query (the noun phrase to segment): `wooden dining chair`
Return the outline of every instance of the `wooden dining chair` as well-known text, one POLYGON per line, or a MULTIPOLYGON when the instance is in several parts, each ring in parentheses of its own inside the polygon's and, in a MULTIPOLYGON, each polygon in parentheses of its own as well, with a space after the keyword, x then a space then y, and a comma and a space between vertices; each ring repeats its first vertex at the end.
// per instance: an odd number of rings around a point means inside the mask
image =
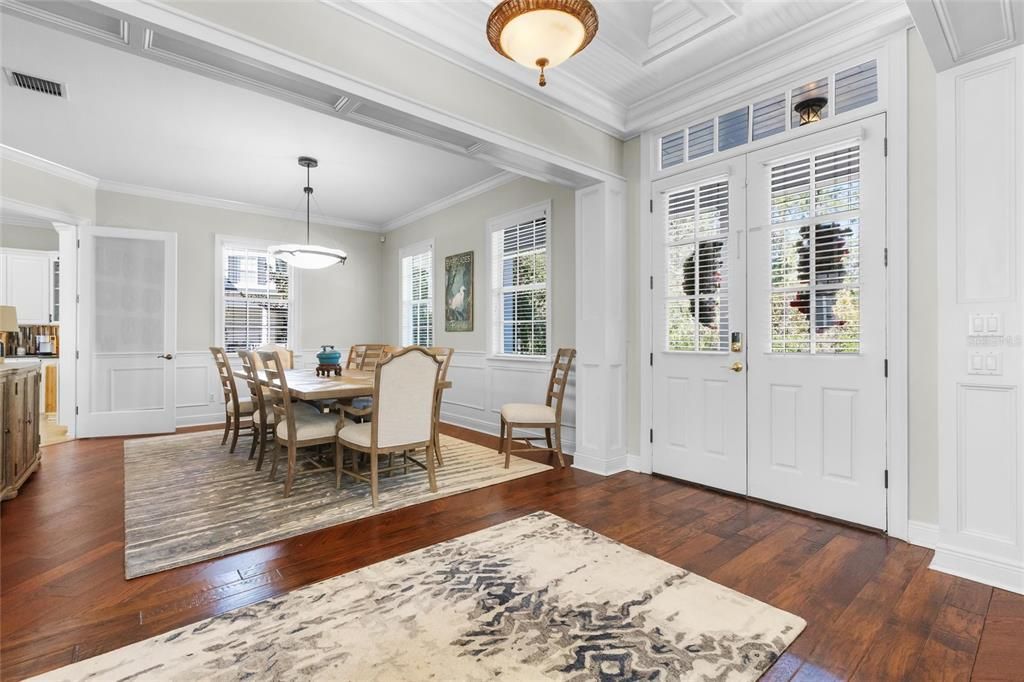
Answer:
MULTIPOLYGON (((273 409, 274 401, 269 388, 260 381, 259 374, 262 369, 262 364, 256 351, 247 351, 243 350, 238 352, 246 375, 246 382, 254 409, 252 420, 253 439, 249 459, 253 459, 257 446, 259 451, 255 469, 260 471, 264 462, 267 444, 273 442, 276 414, 273 409)), ((297 402, 292 406, 296 410, 303 410, 311 414, 317 411, 315 407, 306 403, 297 402)), ((278 352, 278 359, 282 357, 278 352)))
MULTIPOLYGON (((501 409, 501 440, 502 450, 505 454, 505 468, 509 468, 512 452, 528 452, 546 451, 557 455, 560 466, 565 467, 561 437, 561 422, 564 399, 569 376, 576 352, 573 348, 560 348, 556 354, 550 376, 544 404, 515 403, 503 405, 501 409), (512 449, 513 428, 536 429, 543 429, 547 448, 532 447, 512 449)), ((523 439, 529 447, 532 442, 541 438, 528 437, 523 439)))
POLYGON ((336 461, 342 461, 341 474, 370 484, 372 506, 379 505, 379 474, 406 469, 411 464, 427 470, 429 489, 435 493, 437 489, 434 460, 433 424, 434 404, 437 394, 437 384, 442 362, 421 347, 408 347, 389 356, 375 367, 372 416, 368 422, 357 423, 346 419, 337 434, 336 449, 336 461), (360 470, 360 458, 357 453, 369 454, 369 471, 360 470), (351 469, 344 467, 344 453, 346 449, 353 451, 351 469), (386 467, 379 467, 379 455, 389 454, 389 462, 386 467), (417 460, 413 455, 419 448, 425 451, 424 462, 417 460), (392 463, 390 456, 400 455, 399 464, 392 463))
POLYGON ((427 349, 442 362, 439 373, 434 406, 433 425, 433 440, 435 457, 439 466, 444 466, 443 458, 439 435, 440 417, 443 394, 444 390, 441 386, 446 380, 448 370, 454 354, 454 349, 449 347, 432 347, 427 349))
MULTIPOLYGON (((284 488, 284 497, 290 496, 297 470, 298 449, 333 443, 336 438, 339 420, 333 415, 301 407, 293 403, 288 387, 285 368, 278 354, 271 352, 261 352, 259 356, 264 366, 266 381, 275 414, 274 447, 272 454, 270 480, 275 479, 281 447, 287 450, 287 467, 284 488)), ((334 462, 336 485, 340 484, 340 461, 336 452, 334 462)), ((314 464, 313 468, 303 470, 307 472, 327 470, 331 467, 314 464)))
POLYGON ((209 349, 213 356, 222 387, 225 405, 225 428, 222 440, 222 445, 226 444, 229 433, 233 433, 229 452, 234 453, 242 425, 249 427, 255 409, 251 400, 240 399, 236 383, 227 354, 223 348, 210 346, 209 349))

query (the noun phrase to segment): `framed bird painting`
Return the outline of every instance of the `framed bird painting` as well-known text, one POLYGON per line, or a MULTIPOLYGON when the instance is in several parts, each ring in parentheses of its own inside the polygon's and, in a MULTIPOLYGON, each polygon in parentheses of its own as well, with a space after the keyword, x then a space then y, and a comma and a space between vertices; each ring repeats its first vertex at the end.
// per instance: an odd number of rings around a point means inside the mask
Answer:
POLYGON ((470 251, 445 257, 445 332, 460 332, 473 330, 474 289, 474 253, 470 251))

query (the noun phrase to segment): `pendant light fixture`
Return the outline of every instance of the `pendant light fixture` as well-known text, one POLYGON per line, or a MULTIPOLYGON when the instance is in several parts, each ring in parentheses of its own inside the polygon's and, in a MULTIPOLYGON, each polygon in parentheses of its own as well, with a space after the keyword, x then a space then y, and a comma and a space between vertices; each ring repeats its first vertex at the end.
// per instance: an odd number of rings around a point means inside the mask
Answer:
POLYGON ((540 69, 539 82, 540 87, 546 86, 545 69, 555 67, 582 50, 593 40, 598 28, 597 12, 589 0, 503 0, 492 10, 487 23, 487 36, 492 47, 500 54, 529 68, 540 69))
POLYGON ((304 191, 306 195, 306 217, 307 237, 306 244, 284 244, 269 248, 270 255, 284 261, 290 265, 302 269, 321 269, 337 264, 344 264, 347 259, 347 255, 344 251, 327 247, 310 244, 310 204, 313 192, 310 182, 310 169, 318 166, 318 162, 315 158, 303 156, 298 158, 298 164, 307 170, 307 181, 304 191))

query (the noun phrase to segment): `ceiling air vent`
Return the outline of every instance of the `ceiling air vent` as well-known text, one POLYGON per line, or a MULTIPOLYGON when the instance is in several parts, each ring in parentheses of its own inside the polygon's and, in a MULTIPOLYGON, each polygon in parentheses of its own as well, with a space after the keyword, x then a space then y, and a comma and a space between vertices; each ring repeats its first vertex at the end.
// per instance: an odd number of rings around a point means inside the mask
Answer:
POLYGON ((61 83, 14 71, 5 69, 5 72, 11 85, 44 94, 60 97, 66 97, 66 92, 64 85, 61 83))

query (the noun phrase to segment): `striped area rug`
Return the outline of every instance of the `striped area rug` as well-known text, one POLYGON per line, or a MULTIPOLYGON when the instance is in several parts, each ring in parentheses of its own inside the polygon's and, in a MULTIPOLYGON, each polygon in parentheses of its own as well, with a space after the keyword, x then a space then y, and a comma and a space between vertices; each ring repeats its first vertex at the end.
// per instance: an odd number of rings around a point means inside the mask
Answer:
POLYGON ((333 471, 298 474, 290 497, 283 498, 283 472, 279 469, 275 482, 268 481, 269 455, 262 471, 256 473, 253 461, 248 461, 248 444, 242 441, 233 456, 220 444, 221 432, 208 431, 125 441, 125 572, 128 579, 214 558, 360 518, 435 499, 508 481, 551 469, 546 465, 513 456, 510 468, 505 470, 503 459, 496 451, 448 436, 440 436, 445 465, 437 469, 438 493, 430 493, 426 472, 412 465, 408 472, 380 478, 380 506, 371 507, 368 485, 345 476, 341 490, 335 488, 333 471))

